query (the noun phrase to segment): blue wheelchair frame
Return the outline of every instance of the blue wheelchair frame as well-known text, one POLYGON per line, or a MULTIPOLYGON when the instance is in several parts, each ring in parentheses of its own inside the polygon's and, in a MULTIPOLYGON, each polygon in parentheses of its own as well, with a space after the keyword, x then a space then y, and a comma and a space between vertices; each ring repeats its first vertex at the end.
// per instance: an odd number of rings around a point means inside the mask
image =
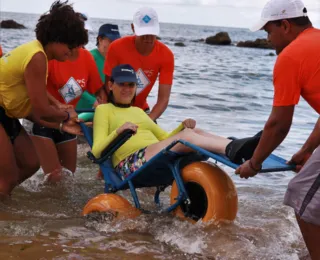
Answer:
MULTIPOLYGON (((154 202, 160 206, 159 194, 168 186, 172 185, 175 179, 178 189, 178 196, 175 203, 162 212, 170 212, 174 210, 180 205, 184 203, 187 208, 191 203, 182 178, 180 173, 182 168, 188 164, 197 161, 205 161, 211 158, 215 160, 215 163, 220 162, 236 170, 239 165, 233 163, 225 156, 213 153, 183 140, 177 140, 173 142, 153 157, 140 168, 126 178, 122 177, 115 170, 112 165, 111 158, 114 152, 128 140, 134 132, 127 130, 117 137, 101 154, 101 158, 95 158, 91 152, 87 153, 88 158, 94 163, 99 165, 105 181, 104 193, 114 193, 120 190, 124 190, 129 188, 135 204, 136 208, 141 209, 139 199, 135 188, 146 187, 158 187, 154 196, 154 202), (179 143, 184 145, 194 150, 196 152, 185 154, 179 154, 170 150, 179 143)), ((273 154, 266 159, 260 172, 290 171, 295 169, 293 165, 287 165, 285 160, 273 154)), ((93 133, 92 128, 88 127, 84 123, 80 123, 83 133, 91 148, 93 144, 93 133)))

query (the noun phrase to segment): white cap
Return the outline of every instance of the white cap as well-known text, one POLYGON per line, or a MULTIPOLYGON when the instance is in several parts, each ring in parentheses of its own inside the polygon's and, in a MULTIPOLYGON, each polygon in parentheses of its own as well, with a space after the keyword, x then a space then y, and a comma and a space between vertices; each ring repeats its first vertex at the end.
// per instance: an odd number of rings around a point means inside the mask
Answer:
POLYGON ((260 21, 255 24, 252 28, 249 29, 252 31, 257 31, 263 29, 263 28, 268 22, 273 21, 307 16, 307 14, 304 3, 300 0, 269 0, 266 4, 262 12, 261 16, 260 21))
POLYGON ((134 15, 133 18, 133 22, 135 33, 137 36, 148 35, 154 35, 158 36, 160 31, 159 21, 158 20, 158 16, 155 10, 149 7, 143 7, 139 9, 138 9, 134 15))

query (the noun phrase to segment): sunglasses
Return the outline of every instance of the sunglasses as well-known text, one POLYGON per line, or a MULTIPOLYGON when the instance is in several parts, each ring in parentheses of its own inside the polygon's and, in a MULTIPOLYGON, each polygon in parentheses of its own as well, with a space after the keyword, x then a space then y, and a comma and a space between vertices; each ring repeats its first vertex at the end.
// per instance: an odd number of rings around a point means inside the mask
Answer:
POLYGON ((136 86, 136 83, 131 82, 129 83, 115 83, 118 85, 122 87, 126 87, 127 86, 132 88, 136 86))

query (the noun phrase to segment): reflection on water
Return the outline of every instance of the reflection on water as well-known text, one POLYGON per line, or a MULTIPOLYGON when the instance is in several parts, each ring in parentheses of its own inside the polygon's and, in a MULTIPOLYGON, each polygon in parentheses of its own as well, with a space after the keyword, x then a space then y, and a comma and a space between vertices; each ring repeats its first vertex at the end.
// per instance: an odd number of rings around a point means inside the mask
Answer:
MULTIPOLYGON (((0 204, 0 259, 246 259, 309 259, 291 209, 282 205, 283 197, 289 180, 295 175, 291 172, 268 174, 262 174, 253 179, 243 180, 236 176, 230 168, 224 167, 236 184, 239 198, 239 211, 235 222, 213 227, 198 223, 194 225, 168 215, 143 215, 136 219, 110 223, 106 221, 80 218, 80 214, 85 203, 94 196, 103 192, 103 183, 95 178, 98 168, 85 158, 85 154, 88 149, 87 145, 78 145, 79 156, 78 167, 74 179, 55 187, 46 185, 41 171, 21 185, 15 190, 10 201, 0 204)), ((169 107, 158 122, 163 128, 170 130, 187 117, 196 118, 198 127, 225 136, 234 136, 243 137, 253 135, 262 129, 271 110, 273 93, 272 80, 272 73, 275 57, 267 56, 271 51, 231 47, 215 47, 191 41, 202 38, 222 30, 227 30, 234 41, 264 37, 263 33, 253 34, 247 30, 223 28, 163 24, 162 37, 175 54, 175 77, 169 107), (174 37, 181 38, 188 47, 182 48, 174 46, 174 37)), ((313 128, 316 117, 303 100, 296 110, 293 126, 286 140, 275 153, 288 159, 297 151, 313 128)), ((33 15, 11 14, 3 13, 2 19, 9 17, 28 26, 28 30, 1 30, 0 42, 6 52, 24 42, 33 39, 33 28, 37 17, 33 15)), ((156 210, 153 201, 153 189, 138 191, 143 207, 156 210)), ((118 21, 122 34, 129 34, 129 25, 123 21, 118 21)), ((163 205, 168 207, 170 189, 167 189, 162 196, 163 205)), ((156 103, 157 87, 152 92, 149 100, 150 106, 156 103)), ((88 49, 93 48, 95 43, 95 33, 91 32, 88 49)), ((95 20, 91 23, 96 30, 105 21, 95 20)), ((127 191, 120 193, 131 200, 127 191)))

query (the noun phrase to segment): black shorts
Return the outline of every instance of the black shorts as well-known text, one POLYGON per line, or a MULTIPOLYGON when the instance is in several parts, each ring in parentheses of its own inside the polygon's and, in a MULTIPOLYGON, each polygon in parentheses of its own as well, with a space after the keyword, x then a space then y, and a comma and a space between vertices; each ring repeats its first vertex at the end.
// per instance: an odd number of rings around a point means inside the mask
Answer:
POLYGON ((4 108, 0 107, 0 125, 1 123, 3 127, 6 132, 12 143, 13 145, 15 138, 19 135, 22 128, 22 127, 19 120, 15 118, 11 118, 6 115, 4 108))
POLYGON ((74 140, 77 138, 76 135, 71 134, 67 133, 61 133, 59 130, 45 127, 39 125, 35 123, 34 124, 32 130, 32 135, 50 139, 56 144, 58 144, 74 140))

